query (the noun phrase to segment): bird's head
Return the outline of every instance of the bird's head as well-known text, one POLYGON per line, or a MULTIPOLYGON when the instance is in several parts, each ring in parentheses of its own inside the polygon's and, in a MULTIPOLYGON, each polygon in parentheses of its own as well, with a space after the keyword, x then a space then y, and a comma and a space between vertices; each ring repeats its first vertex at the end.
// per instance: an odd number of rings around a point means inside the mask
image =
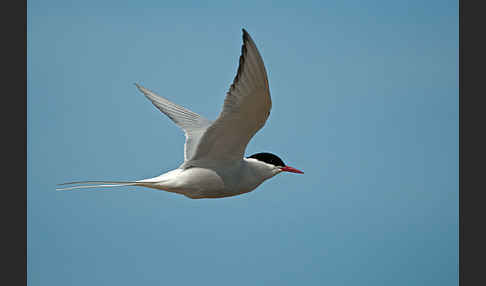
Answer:
POLYGON ((262 153, 253 154, 247 158, 252 158, 258 161, 266 164, 270 166, 269 167, 273 169, 275 175, 281 172, 289 172, 303 174, 304 172, 294 168, 286 165, 279 157, 271 153, 262 152, 262 153))

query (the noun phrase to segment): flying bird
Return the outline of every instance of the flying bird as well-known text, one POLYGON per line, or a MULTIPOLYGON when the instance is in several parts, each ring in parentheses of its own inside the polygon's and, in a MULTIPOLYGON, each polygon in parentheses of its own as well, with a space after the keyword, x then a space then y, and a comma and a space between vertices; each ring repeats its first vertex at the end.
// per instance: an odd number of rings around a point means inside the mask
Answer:
POLYGON ((134 181, 82 181, 59 184, 72 186, 57 188, 57 190, 67 190, 87 188, 123 186, 141 186, 165 191, 180 194, 193 199, 210 198, 220 198, 238 195, 252 191, 265 181, 282 172, 303 173, 302 171, 286 165, 279 157, 271 153, 258 153, 244 158, 246 146, 254 135, 263 127, 269 116, 272 105, 266 70, 261 56, 254 42, 246 30, 242 28, 243 40, 237 73, 225 97, 222 111, 215 121, 209 120, 160 96, 138 84, 136 86, 155 106, 185 132, 184 161, 178 168, 156 177, 134 181))

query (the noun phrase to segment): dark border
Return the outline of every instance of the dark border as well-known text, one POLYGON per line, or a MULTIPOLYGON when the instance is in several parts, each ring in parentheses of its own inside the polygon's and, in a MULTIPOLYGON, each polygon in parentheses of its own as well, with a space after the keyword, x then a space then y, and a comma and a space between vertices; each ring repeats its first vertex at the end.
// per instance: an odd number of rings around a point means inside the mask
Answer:
POLYGON ((484 150, 486 146, 485 135, 485 105, 479 101, 486 96, 484 85, 486 75, 484 71, 485 61, 484 55, 486 48, 484 37, 485 18, 483 9, 480 1, 471 1, 459 0, 459 7, 459 285, 463 286, 474 285, 486 285, 484 266, 484 245, 486 241, 484 215, 486 200, 479 198, 486 190, 486 185, 482 179, 484 171, 484 150))
POLYGON ((2 85, 1 121, 3 126, 1 130, 2 140, 2 152, 7 159, 2 161, 2 178, 3 178, 1 203, 2 203, 1 213, 3 223, 2 232, 2 258, 3 262, 2 275, 2 285, 27 285, 27 141, 27 71, 27 1, 9 1, 3 5, 1 21, 2 31, 2 85))

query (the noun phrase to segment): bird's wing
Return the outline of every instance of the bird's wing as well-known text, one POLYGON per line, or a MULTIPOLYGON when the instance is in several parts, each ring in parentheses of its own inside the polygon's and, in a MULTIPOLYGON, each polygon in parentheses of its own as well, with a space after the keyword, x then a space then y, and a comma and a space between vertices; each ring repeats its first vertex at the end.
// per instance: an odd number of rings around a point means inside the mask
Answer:
POLYGON ((185 161, 189 160, 193 155, 200 139, 207 128, 211 125, 212 121, 209 120, 199 115, 160 96, 138 84, 135 84, 140 91, 161 111, 166 115, 185 132, 186 139, 184 147, 184 157, 185 161))
POLYGON ((271 107, 271 100, 268 83, 267 75, 263 61, 254 42, 248 33, 243 28, 243 43, 239 60, 239 67, 236 75, 225 98, 223 108, 219 116, 203 134, 196 148, 193 160, 205 159, 224 160, 235 160, 243 158, 247 144, 257 131, 263 127, 270 113, 271 107))

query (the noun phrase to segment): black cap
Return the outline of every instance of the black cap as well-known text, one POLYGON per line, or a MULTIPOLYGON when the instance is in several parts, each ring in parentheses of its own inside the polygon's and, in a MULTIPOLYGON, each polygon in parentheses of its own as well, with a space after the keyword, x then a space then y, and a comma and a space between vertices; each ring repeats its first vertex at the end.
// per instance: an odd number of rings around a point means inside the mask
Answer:
POLYGON ((283 167, 286 166, 284 162, 277 156, 271 153, 261 152, 263 153, 259 153, 252 155, 249 157, 247 158, 253 158, 266 163, 271 164, 275 166, 279 166, 283 167))

